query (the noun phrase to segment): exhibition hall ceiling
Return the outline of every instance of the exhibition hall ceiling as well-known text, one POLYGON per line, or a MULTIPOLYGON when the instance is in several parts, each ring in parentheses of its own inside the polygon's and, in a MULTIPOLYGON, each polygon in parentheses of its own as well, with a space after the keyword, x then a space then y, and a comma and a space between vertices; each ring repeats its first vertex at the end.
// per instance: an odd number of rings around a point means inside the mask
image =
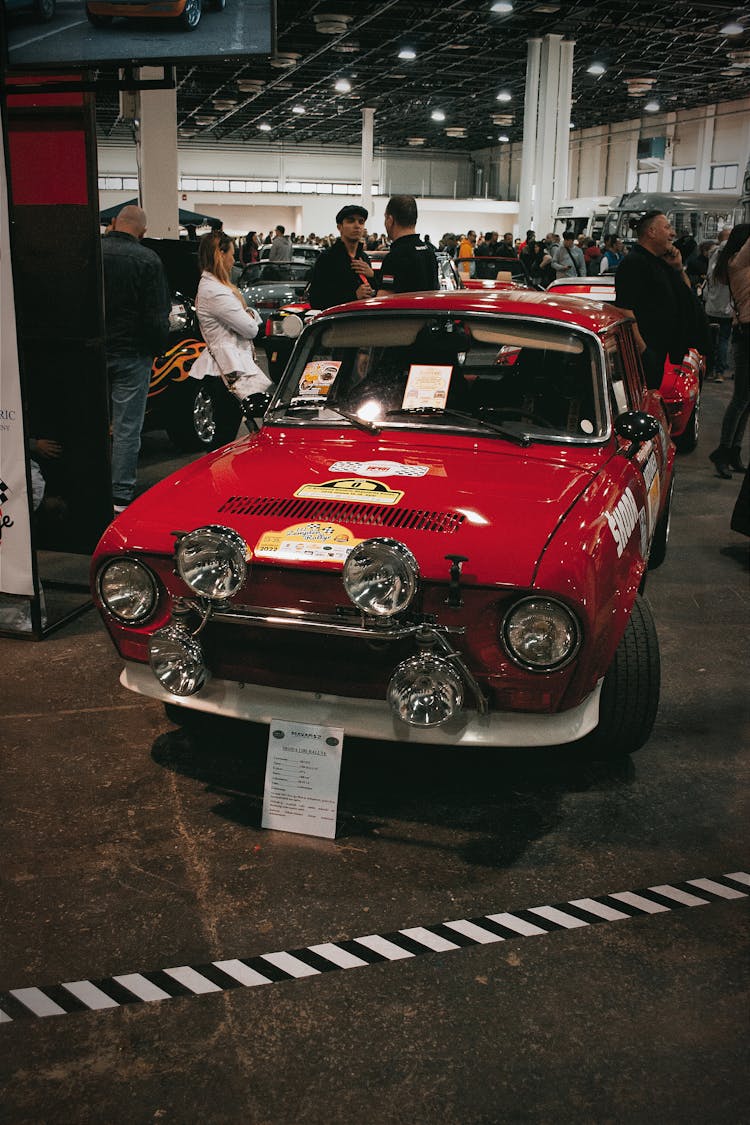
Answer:
MULTIPOLYGON (((402 149, 421 147, 445 152, 472 150, 522 139, 527 40, 553 34, 575 41, 571 123, 578 129, 593 126, 745 97, 750 87, 750 20, 746 6, 717 2, 660 3, 611 0, 607 3, 465 0, 277 0, 277 54, 246 59, 177 67, 177 112, 180 143, 189 146, 282 142, 286 146, 347 146, 360 143, 363 107, 373 106, 375 148, 402 149)), ((115 140, 132 136, 132 124, 123 118, 117 95, 97 96, 97 123, 100 137, 115 140)), ((205 0, 205 21, 221 18, 205 0)))

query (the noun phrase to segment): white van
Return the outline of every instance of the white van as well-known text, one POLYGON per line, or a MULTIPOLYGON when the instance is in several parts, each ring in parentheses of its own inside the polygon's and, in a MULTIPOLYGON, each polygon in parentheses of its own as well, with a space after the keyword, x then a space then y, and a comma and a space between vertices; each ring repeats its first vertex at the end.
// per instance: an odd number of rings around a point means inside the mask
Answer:
POLYGON ((572 230, 577 238, 581 235, 592 238, 597 242, 601 240, 607 214, 617 197, 583 197, 561 201, 555 211, 553 231, 561 236, 565 230, 572 230))

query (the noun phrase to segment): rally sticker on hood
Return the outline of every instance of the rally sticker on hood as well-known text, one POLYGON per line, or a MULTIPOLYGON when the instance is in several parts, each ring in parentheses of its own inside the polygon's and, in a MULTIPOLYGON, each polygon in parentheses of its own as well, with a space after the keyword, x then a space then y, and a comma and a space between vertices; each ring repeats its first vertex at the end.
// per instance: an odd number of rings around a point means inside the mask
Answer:
POLYGON ((329 471, 347 473, 361 476, 384 477, 394 476, 417 477, 422 477, 428 474, 430 470, 429 466, 405 464, 386 460, 380 461, 372 460, 363 462, 349 461, 338 461, 329 466, 329 471))
POLYGON ((293 525, 280 531, 268 531, 261 536, 256 545, 254 553, 256 558, 268 558, 285 561, 331 561, 343 563, 352 549, 363 540, 355 538, 347 528, 334 523, 311 522, 293 525))
POLYGON ((383 482, 365 478, 343 478, 318 484, 304 484, 293 495, 298 498, 310 498, 384 504, 396 504, 404 495, 403 491, 392 490, 383 482))

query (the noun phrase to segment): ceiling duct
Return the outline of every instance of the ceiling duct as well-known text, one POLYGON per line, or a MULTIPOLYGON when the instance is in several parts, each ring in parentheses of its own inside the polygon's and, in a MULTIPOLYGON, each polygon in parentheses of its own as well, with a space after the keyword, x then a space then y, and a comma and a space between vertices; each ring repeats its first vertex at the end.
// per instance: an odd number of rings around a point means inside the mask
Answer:
POLYGON ((319 13, 313 16, 316 30, 319 34, 338 36, 346 33, 352 17, 348 15, 329 13, 319 13))
POLYGON ((294 67, 302 55, 296 52, 279 52, 269 58, 269 65, 276 69, 284 69, 294 67))
POLYGON ((245 94, 258 94, 264 89, 265 83, 263 79, 245 78, 238 78, 237 83, 238 91, 245 94))
POLYGON ((625 79, 628 95, 632 97, 638 97, 643 96, 651 92, 652 87, 655 85, 656 79, 649 77, 633 77, 625 79))

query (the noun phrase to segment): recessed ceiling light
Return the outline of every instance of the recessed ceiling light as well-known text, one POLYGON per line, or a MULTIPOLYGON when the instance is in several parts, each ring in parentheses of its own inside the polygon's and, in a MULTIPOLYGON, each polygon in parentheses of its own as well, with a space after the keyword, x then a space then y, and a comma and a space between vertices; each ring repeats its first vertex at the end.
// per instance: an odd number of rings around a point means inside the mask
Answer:
POLYGON ((512 94, 508 91, 503 90, 499 92, 496 96, 496 100, 500 102, 506 103, 512 101, 512 94))
POLYGON ((407 138, 407 143, 411 146, 419 146, 425 143, 425 137, 412 136, 407 138))
POLYGON ((509 136, 505 134, 502 134, 498 135, 498 141, 502 143, 506 143, 509 142, 509 136))
POLYGON ((465 127, 452 126, 454 127, 447 127, 445 131, 447 136, 454 137, 465 137, 467 131, 465 127))
POLYGON ((431 113, 431 119, 434 121, 441 122, 445 120, 445 113, 441 110, 436 110, 431 113))
POLYGON ((599 76, 605 73, 607 68, 602 62, 594 61, 587 67, 587 73, 595 76, 599 76))
POLYGON ((647 112, 658 112, 660 108, 660 103, 655 100, 651 100, 645 104, 644 109, 647 112))
POLYGON ((306 112, 306 108, 300 105, 296 105, 292 107, 292 113, 299 115, 304 115, 306 112))
POLYGON ((720 29, 720 33, 727 36, 731 36, 743 34, 744 30, 743 26, 738 21, 730 21, 720 29))
POLYGON ((399 59, 406 60, 413 60, 417 58, 415 49, 405 46, 400 49, 398 55, 399 59))
POLYGON ((513 4, 508 0, 495 0, 491 7, 492 13, 505 14, 509 13, 513 11, 513 4))
POLYGON ((343 93, 349 93, 351 90, 351 84, 349 80, 345 78, 341 78, 336 81, 334 89, 338 92, 343 93))
POLYGON ((271 124, 267 122, 261 122, 258 127, 260 131, 266 132, 270 132, 272 128, 271 124))

